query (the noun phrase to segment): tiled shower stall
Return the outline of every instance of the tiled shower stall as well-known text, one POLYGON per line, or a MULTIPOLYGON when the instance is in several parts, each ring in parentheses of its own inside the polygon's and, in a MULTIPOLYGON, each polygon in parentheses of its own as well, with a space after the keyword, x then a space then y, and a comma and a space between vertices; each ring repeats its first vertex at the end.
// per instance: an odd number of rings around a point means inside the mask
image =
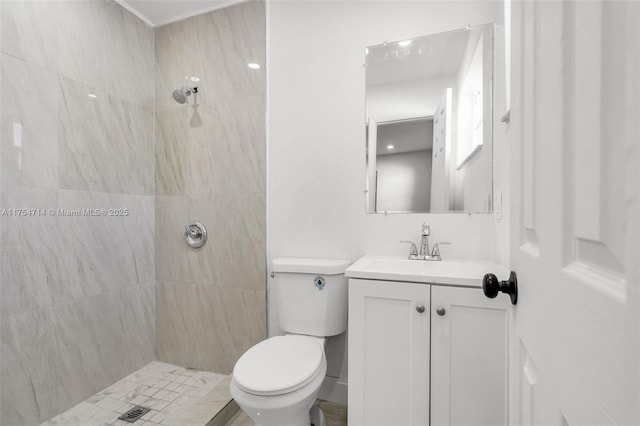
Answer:
POLYGON ((263 1, 247 2, 154 29, 111 0, 1 2, 1 115, 0 208, 5 210, 0 219, 2 293, 0 311, 2 340, 0 424, 35 425, 50 419, 155 360, 228 375, 236 358, 265 335, 265 71, 246 68, 247 62, 265 63, 265 13, 263 1), (188 247, 183 238, 184 227, 195 219, 207 225, 210 241, 198 252, 188 247), (184 85, 198 85, 197 103, 175 104, 170 92, 184 85))

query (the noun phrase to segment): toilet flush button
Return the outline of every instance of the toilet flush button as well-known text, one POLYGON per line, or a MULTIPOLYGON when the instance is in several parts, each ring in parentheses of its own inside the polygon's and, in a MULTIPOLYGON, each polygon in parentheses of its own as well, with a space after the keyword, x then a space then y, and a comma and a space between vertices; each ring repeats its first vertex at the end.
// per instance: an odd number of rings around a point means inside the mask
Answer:
POLYGON ((314 279, 314 283, 316 287, 320 290, 321 290, 324 288, 325 284, 325 280, 323 277, 319 276, 318 276, 314 279))

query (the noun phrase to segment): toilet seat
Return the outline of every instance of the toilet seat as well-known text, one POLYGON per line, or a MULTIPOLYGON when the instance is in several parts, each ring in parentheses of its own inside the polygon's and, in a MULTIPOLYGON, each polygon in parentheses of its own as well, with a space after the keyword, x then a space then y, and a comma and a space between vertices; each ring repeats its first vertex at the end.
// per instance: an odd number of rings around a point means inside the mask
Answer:
POLYGON ((318 339, 304 336, 289 335, 272 337, 257 344, 244 353, 235 365, 233 372, 233 379, 240 389, 248 393, 256 395, 279 395, 295 391, 303 387, 312 381, 322 369, 324 361, 324 350, 318 339))

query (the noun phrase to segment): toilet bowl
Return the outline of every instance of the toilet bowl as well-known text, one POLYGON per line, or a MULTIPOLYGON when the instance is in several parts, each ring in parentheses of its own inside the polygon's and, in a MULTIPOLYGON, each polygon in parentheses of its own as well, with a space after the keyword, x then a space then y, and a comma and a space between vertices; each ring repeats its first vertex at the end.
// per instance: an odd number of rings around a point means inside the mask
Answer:
MULTIPOLYGON (((272 261, 280 328, 289 334, 269 338, 255 345, 242 355, 234 367, 230 389, 231 395, 239 406, 254 422, 256 426, 309 426, 311 422, 310 411, 317 397, 325 377, 327 366, 324 350, 325 338, 343 333, 346 329, 347 319, 347 280, 343 273, 351 262, 347 260, 333 259, 279 258, 272 261)), ((319 407, 313 407, 314 426, 323 426, 323 415, 319 407)))
POLYGON ((274 336, 250 348, 236 363, 230 388, 231 395, 240 407, 254 422, 256 426, 309 426, 310 422, 309 412, 315 401, 326 373, 327 366, 324 350, 325 339, 316 337, 299 335, 274 336))

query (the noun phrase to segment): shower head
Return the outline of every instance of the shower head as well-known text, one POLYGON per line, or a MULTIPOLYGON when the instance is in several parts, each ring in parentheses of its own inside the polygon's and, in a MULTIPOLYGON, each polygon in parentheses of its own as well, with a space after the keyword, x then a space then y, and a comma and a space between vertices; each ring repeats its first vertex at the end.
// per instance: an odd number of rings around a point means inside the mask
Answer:
POLYGON ((181 104, 183 104, 187 102, 188 96, 189 96, 194 93, 197 93, 197 87, 192 88, 190 87, 186 87, 186 86, 179 89, 174 90, 173 93, 173 97, 175 101, 181 104))

